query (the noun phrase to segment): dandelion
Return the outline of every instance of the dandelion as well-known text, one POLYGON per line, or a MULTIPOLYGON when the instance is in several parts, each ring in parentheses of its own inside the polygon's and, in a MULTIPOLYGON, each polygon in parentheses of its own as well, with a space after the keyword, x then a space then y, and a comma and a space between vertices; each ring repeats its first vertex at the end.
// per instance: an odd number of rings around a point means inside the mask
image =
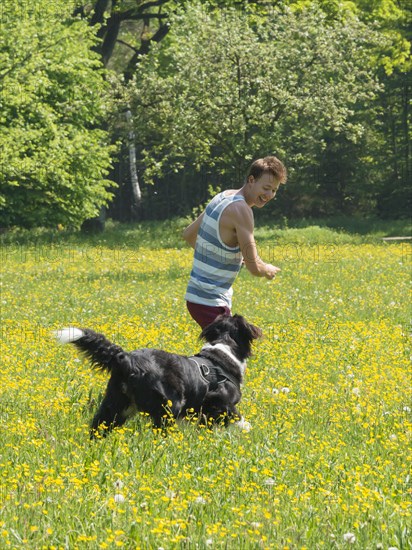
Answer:
POLYGON ((272 486, 276 484, 276 481, 272 478, 267 478, 266 480, 265 478, 264 484, 268 486, 272 486))
POLYGON ((235 426, 240 429, 246 432, 248 432, 252 429, 251 424, 242 417, 240 420, 235 423, 235 426))
POLYGON ((115 481, 114 485, 115 489, 119 489, 120 491, 124 486, 124 482, 123 484, 122 480, 119 479, 115 481))
POLYGON ((356 540, 356 536, 352 533, 350 532, 343 534, 343 540, 348 543, 350 544, 354 544, 356 540))

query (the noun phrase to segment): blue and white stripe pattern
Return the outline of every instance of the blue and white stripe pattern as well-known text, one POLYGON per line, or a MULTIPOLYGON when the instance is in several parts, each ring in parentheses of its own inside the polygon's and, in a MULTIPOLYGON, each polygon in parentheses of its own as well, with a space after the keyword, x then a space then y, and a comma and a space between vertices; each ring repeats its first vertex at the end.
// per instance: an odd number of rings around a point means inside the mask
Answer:
POLYGON ((232 285, 241 267, 242 255, 239 247, 228 247, 221 239, 219 231, 219 221, 224 210, 232 203, 245 199, 240 195, 225 196, 225 191, 214 197, 207 207, 196 240, 193 265, 185 297, 186 300, 195 303, 212 306, 226 306, 231 308, 231 300, 233 292, 232 285))

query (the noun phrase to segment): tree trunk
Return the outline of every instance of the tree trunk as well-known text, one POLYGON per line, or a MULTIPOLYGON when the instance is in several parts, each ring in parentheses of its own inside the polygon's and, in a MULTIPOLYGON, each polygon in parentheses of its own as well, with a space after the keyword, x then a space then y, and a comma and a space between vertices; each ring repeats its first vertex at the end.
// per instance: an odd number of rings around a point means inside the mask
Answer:
POLYGON ((135 140, 135 136, 133 126, 133 119, 132 114, 130 108, 126 112, 126 119, 129 125, 128 140, 129 159, 130 179, 133 193, 134 201, 134 207, 138 210, 140 206, 141 202, 141 191, 137 174, 136 159, 135 140))

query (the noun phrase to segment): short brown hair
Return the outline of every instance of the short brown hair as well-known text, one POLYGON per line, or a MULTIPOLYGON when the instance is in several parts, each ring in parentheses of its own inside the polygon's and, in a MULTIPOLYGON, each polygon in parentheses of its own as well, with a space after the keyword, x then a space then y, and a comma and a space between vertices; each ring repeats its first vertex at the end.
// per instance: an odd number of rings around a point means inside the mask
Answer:
POLYGON ((273 175, 277 181, 282 184, 285 184, 287 180, 287 172, 286 168, 282 162, 278 158, 274 156, 268 156, 256 160, 252 163, 247 174, 247 179, 252 175, 256 180, 260 177, 265 173, 269 173, 273 175))

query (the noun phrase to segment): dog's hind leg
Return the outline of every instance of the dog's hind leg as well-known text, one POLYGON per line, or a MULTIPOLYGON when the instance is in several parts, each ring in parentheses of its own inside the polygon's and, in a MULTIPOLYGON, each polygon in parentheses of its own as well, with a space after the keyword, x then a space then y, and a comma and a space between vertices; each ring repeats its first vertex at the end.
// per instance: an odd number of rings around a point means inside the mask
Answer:
POLYGON ((91 424, 90 437, 93 439, 99 431, 99 428, 104 424, 105 430, 101 431, 101 435, 104 435, 111 430, 124 424, 127 418, 131 415, 132 403, 121 384, 112 377, 108 384, 105 396, 98 410, 95 415, 91 424))

